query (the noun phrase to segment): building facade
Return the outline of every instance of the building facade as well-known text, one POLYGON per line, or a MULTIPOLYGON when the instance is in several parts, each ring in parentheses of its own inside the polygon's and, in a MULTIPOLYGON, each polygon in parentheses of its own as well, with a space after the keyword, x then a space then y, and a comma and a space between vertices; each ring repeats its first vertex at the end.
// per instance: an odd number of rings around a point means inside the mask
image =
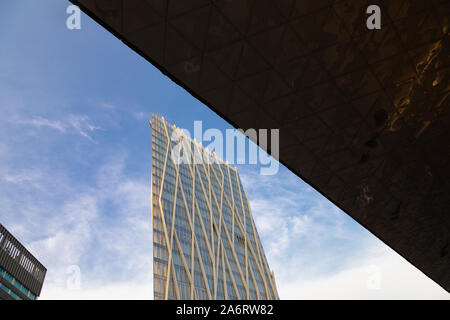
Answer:
POLYGON ((36 300, 40 294, 46 273, 46 269, 31 253, 0 224, 0 300, 36 300))
POLYGON ((152 188, 151 192, 154 261, 154 299, 196 299, 200 300, 213 299, 217 300, 234 299, 279 299, 273 274, 270 270, 255 226, 247 196, 244 191, 237 170, 208 152, 206 148, 182 134, 180 130, 156 115, 152 115, 152 188))

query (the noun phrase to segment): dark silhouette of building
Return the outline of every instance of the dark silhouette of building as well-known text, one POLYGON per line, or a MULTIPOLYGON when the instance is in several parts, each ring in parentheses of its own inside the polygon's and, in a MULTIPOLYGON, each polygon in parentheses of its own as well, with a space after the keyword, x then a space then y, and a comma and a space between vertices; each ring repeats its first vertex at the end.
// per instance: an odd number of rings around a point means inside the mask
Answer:
POLYGON ((10 233, 0 223, 0 300, 36 300, 40 294, 46 273, 46 268, 10 233))

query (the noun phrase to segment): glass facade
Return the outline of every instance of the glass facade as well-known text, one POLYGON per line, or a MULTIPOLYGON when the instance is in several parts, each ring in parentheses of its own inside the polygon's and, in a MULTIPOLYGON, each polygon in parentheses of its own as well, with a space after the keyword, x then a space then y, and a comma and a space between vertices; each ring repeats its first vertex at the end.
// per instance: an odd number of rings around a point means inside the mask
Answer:
POLYGON ((154 299, 278 299, 274 276, 270 271, 252 216, 249 203, 236 169, 216 158, 198 143, 178 133, 176 127, 168 123, 162 118, 152 114, 152 189, 151 193, 153 233, 154 267, 154 299), (187 152, 180 152, 180 156, 191 161, 178 162, 173 156, 173 150, 179 150, 181 144, 187 152), (210 161, 195 162, 201 157, 210 161))
MULTIPOLYGON (((7 272, 0 267, 0 278, 2 278, 6 280, 11 284, 13 285, 26 296, 30 299, 33 300, 36 298, 34 294, 24 286, 16 279, 7 272)), ((2 283, 0 283, 0 288, 11 296, 16 300, 24 300, 18 296, 14 291, 9 288, 2 283)))

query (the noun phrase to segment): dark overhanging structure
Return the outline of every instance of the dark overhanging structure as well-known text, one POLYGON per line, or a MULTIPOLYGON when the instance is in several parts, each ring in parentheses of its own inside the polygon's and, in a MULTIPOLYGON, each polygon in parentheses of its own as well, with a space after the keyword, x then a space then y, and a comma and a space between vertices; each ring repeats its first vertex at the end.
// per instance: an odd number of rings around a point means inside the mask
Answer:
POLYGON ((450 292, 450 129, 449 69, 450 65, 450 2, 443 0, 378 1, 338 0, 192 0, 70 0, 114 35, 230 123, 239 128, 280 128, 280 162, 308 183, 445 289, 450 292), (369 30, 366 26, 366 7, 375 4, 381 8, 381 30, 369 30))

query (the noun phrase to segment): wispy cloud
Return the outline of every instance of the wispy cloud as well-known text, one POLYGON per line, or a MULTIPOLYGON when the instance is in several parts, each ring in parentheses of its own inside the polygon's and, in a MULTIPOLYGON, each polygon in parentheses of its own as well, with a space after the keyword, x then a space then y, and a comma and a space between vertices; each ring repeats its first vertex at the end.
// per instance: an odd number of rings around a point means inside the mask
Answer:
POLYGON ((114 104, 105 102, 101 102, 103 103, 100 103, 97 105, 104 109, 111 110, 115 110, 116 108, 116 106, 114 104))
POLYGON ((35 118, 27 120, 23 120, 17 121, 17 123, 26 124, 27 124, 38 127, 38 128, 45 127, 51 128, 61 132, 65 134, 67 127, 67 125, 60 121, 52 121, 48 119, 40 117, 35 117, 35 118))
MULTIPOLYGON (((133 112, 133 116, 138 120, 144 120, 142 119, 146 118, 146 114, 143 112, 133 112)), ((147 118, 151 119, 150 118, 150 117, 147 116, 147 118)))
POLYGON ((66 119, 62 120, 51 120, 43 117, 37 116, 30 119, 19 118, 19 119, 15 118, 12 122, 16 124, 27 125, 39 128, 48 128, 56 130, 63 134, 67 133, 72 130, 91 141, 91 142, 96 143, 94 139, 90 136, 93 132, 99 130, 103 130, 101 127, 93 125, 90 119, 87 115, 76 115, 70 114, 66 119))
POLYGON ((77 116, 71 115, 68 120, 68 122, 78 133, 84 137, 88 138, 91 142, 96 143, 89 134, 97 130, 102 130, 102 128, 94 125, 90 123, 90 121, 89 117, 85 115, 81 116, 77 116))
POLYGON ((29 169, 25 169, 17 172, 12 172, 8 171, 0 174, 0 176, 3 180, 7 182, 16 184, 26 182, 33 182, 39 179, 42 175, 42 173, 38 170, 29 169))

